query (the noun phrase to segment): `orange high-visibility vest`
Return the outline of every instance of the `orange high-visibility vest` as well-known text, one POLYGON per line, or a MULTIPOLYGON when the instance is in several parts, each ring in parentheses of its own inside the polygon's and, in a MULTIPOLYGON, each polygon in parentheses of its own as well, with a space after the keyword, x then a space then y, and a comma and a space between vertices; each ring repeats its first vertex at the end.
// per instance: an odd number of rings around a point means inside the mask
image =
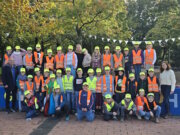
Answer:
MULTIPOLYGON (((87 93, 87 105, 91 104, 90 103, 91 95, 92 94, 90 90, 88 90, 87 93)), ((81 99, 82 89, 79 93, 79 104, 81 104, 81 99)))
MULTIPOLYGON (((75 66, 75 53, 73 51, 73 54, 72 65, 75 66)), ((66 65, 67 63, 67 53, 65 57, 66 65)))
POLYGON ((159 92, 157 81, 157 78, 154 76, 151 82, 150 76, 149 78, 148 76, 148 92, 159 92))
MULTIPOLYGON (((103 93, 107 92, 106 78, 104 74, 103 77, 103 93)), ((111 74, 110 76, 110 92, 113 92, 113 87, 112 82, 113 84, 112 79, 113 81, 113 76, 111 74)))
POLYGON ((146 97, 142 97, 138 96, 137 95, 136 100, 137 111, 142 110, 144 110, 144 104, 146 104, 149 111, 150 109, 150 108, 146 97))
POLYGON ((42 82, 42 88, 41 86, 42 92, 45 92, 44 87, 44 81, 43 76, 40 76, 39 79, 36 75, 34 79, 36 85, 36 89, 39 89, 40 85, 40 82, 42 82))
POLYGON ((114 62, 114 68, 122 67, 123 54, 121 52, 119 59, 115 53, 113 56, 115 64, 114 62))
POLYGON ((27 80, 26 82, 27 90, 33 91, 34 90, 34 86, 33 82, 32 82, 31 86, 27 80))
POLYGON ((96 93, 101 93, 101 88, 102 78, 100 76, 99 80, 96 81, 96 93))
POLYGON ((64 55, 61 55, 60 60, 58 55, 55 55, 56 69, 63 68, 64 68, 64 55))
POLYGON ((4 61, 6 64, 9 58, 7 54, 4 54, 4 60, 6 61, 4 61))
POLYGON ((50 77, 49 77, 45 80, 44 81, 45 85, 47 85, 49 83, 50 79, 50 77))
POLYGON ((32 67, 34 65, 32 59, 32 54, 29 58, 28 54, 26 54, 25 57, 26 66, 32 67))
POLYGON ((149 50, 145 50, 145 64, 148 64, 152 65, 153 64, 154 56, 154 49, 150 49, 150 52, 147 51, 149 50))
POLYGON ((63 101, 63 96, 61 94, 60 100, 62 104, 63 101))
POLYGON ((34 52, 35 61, 36 63, 40 62, 40 66, 41 65, 43 61, 43 57, 44 53, 42 51, 41 54, 40 58, 38 58, 38 53, 36 52, 34 52))
POLYGON ((47 55, 46 58, 45 68, 53 70, 54 68, 54 57, 49 58, 47 55))
POLYGON ((19 80, 19 83, 20 89, 24 91, 24 89, 25 81, 19 80))
POLYGON ((111 66, 111 54, 105 55, 107 54, 103 54, 103 64, 104 68, 106 66, 111 66))
POLYGON ((133 64, 142 64, 141 51, 142 50, 138 50, 137 54, 134 49, 133 51, 132 49, 133 60, 133 64))
MULTIPOLYGON (((126 81, 127 79, 124 75, 123 78, 122 83, 121 90, 119 90, 115 89, 116 93, 124 93, 126 89, 126 81)), ((115 81, 116 85, 115 88, 117 88, 118 82, 118 76, 116 76, 115 81)))

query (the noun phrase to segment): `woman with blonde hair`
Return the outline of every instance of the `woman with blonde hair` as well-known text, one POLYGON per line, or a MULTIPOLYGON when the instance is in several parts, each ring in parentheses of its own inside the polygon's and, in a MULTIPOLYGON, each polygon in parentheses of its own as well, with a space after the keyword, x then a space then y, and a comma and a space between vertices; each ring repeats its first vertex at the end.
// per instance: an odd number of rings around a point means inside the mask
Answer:
POLYGON ((95 72, 97 68, 101 68, 101 55, 99 47, 100 46, 96 46, 92 55, 92 67, 95 72))

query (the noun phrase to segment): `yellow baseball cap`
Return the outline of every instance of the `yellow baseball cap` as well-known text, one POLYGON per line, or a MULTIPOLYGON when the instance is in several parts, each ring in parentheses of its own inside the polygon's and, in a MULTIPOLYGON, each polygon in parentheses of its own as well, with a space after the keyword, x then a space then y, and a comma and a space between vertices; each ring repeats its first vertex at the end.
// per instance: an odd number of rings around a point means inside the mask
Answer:
POLYGON ((55 85, 54 89, 60 89, 60 87, 57 83, 57 85, 55 85))
POLYGON ((154 93, 148 93, 149 94, 146 96, 150 97, 148 96, 153 96, 154 98, 154 93))
POLYGON ((95 50, 99 50, 99 46, 95 46, 95 50))
POLYGON ((28 75, 27 78, 31 78, 32 80, 33 76, 32 75, 28 75))
POLYGON ((71 71, 71 68, 67 67, 66 69, 66 73, 68 71, 71 71))
POLYGON ((152 45, 152 42, 150 41, 145 41, 146 45, 152 45))
POLYGON ((108 49, 109 51, 109 46, 105 46, 104 49, 107 50, 108 49))
POLYGON ((138 92, 144 92, 144 89, 142 88, 138 90, 140 91, 138 92))
POLYGON ((131 94, 126 94, 125 97, 127 100, 128 98, 131 99, 131 94))
POLYGON ((101 68, 97 68, 96 71, 97 73, 101 73, 102 72, 101 68))
POLYGON ((59 69, 55 72, 58 73, 62 74, 60 73, 62 73, 61 69, 59 69))
POLYGON ((15 48, 16 50, 20 50, 20 46, 18 44, 15 48))
POLYGON ((120 46, 116 46, 115 50, 116 49, 117 50, 121 50, 121 47, 120 46))
POLYGON ((145 72, 140 72, 140 76, 145 76, 145 72))
POLYGON ((124 51, 129 51, 129 48, 125 47, 127 48, 124 48, 124 51))
POLYGON ((57 51, 59 51, 63 49, 61 48, 63 47, 59 46, 57 47, 57 51))
POLYGON ((53 78, 57 77, 54 75, 56 74, 51 74, 50 77, 50 79, 53 78))
POLYGON ((27 47, 28 52, 29 51, 32 51, 32 47, 27 47))
POLYGON ((20 71, 21 72, 26 72, 25 68, 21 68, 20 71))
POLYGON ((111 94, 107 94, 106 93, 105 98, 108 99, 112 98, 112 95, 111 94))
POLYGON ((129 78, 131 78, 135 77, 134 73, 130 73, 129 76, 129 78))
POLYGON ((37 43, 36 46, 36 48, 41 48, 41 47, 40 43, 37 43))
POLYGON ((86 81, 85 83, 84 81, 83 86, 85 85, 89 86, 89 85, 86 81))
POLYGON ((31 93, 29 92, 31 91, 28 90, 24 91, 24 96, 28 96, 27 95, 31 93))
POLYGON ((123 67, 119 67, 118 70, 119 71, 124 71, 124 68, 123 67))
POLYGON ((89 70, 88 68, 88 73, 94 73, 94 71, 91 67, 89 70))
POLYGON ((49 72, 49 70, 50 69, 46 68, 45 67, 44 72, 49 72))
POLYGON ((82 50, 83 54, 87 49, 85 48, 83 48, 82 50))
POLYGON ((132 43, 135 45, 140 45, 141 42, 139 41, 133 41, 132 43))
POLYGON ((82 71, 82 68, 78 68, 77 71, 77 72, 82 71))
POLYGON ((48 49, 47 52, 48 53, 52 53, 52 49, 48 49))
POLYGON ((69 45, 68 48, 69 50, 73 50, 73 46, 71 45, 69 45))
POLYGON ((41 70, 37 67, 33 70, 36 72, 40 71, 41 70))
POLYGON ((151 68, 147 71, 150 72, 154 72, 154 68, 151 68))
POLYGON ((12 50, 11 46, 7 46, 6 48, 7 52, 8 50, 12 50))
POLYGON ((110 68, 109 66, 106 66, 105 69, 106 72, 108 70, 109 72, 110 68))

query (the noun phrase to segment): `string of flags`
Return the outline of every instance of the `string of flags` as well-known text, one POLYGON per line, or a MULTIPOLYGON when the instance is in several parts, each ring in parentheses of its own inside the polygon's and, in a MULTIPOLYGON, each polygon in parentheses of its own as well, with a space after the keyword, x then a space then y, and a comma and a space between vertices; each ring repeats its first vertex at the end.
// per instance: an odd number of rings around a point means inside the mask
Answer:
MULTIPOLYGON (((116 39, 106 38, 102 37, 101 39, 102 41, 106 41, 110 42, 113 41, 114 43, 117 42, 120 44, 124 42, 126 46, 128 42, 133 42, 131 43, 136 42, 138 42, 140 45, 142 42, 146 42, 144 43, 146 44, 150 42, 153 44, 156 42, 158 42, 160 46, 162 46, 163 48, 162 42, 166 41, 164 42, 168 43, 166 42, 171 41, 175 42, 176 40, 180 40, 180 37, 176 38, 171 38, 163 40, 158 40, 146 41, 142 40, 144 41, 140 41, 126 40, 120 40, 116 39)), ((89 35, 89 38, 92 38, 97 39, 97 36, 91 35, 89 35)), ((133 39, 132 37, 131 39, 133 39)))

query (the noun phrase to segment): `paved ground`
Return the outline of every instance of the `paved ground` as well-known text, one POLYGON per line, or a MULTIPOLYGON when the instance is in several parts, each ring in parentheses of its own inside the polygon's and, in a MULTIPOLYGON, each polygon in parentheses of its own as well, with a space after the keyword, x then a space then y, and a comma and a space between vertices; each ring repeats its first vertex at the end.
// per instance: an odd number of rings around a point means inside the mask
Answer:
POLYGON ((4 112, 0 112, 0 135, 29 135, 27 134, 34 135, 88 135, 179 135, 180 133, 180 117, 172 117, 168 119, 160 119, 160 123, 158 124, 149 121, 149 122, 142 120, 143 121, 134 120, 124 121, 126 122, 122 123, 119 121, 112 121, 108 122, 102 121, 100 116, 98 116, 94 122, 90 123, 89 123, 85 121, 80 122, 76 121, 75 117, 73 116, 69 117, 71 118, 69 122, 65 122, 64 118, 60 119, 45 118, 46 117, 40 116, 29 121, 24 120, 24 113, 17 113, 7 114, 4 112))

